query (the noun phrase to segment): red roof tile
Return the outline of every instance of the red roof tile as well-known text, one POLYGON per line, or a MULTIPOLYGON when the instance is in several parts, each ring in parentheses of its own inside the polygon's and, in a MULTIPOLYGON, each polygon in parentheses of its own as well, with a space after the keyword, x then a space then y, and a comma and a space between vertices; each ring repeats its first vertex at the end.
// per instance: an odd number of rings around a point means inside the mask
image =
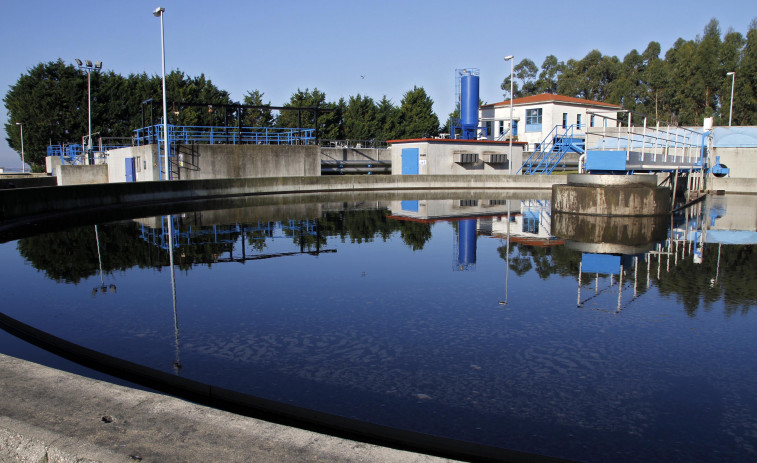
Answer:
MULTIPOLYGON (((555 94, 543 93, 542 94, 513 99, 513 105, 533 104, 536 103, 553 102, 576 103, 603 106, 610 108, 621 109, 621 106, 619 105, 579 98, 555 94)), ((480 106, 482 108, 490 108, 508 106, 510 105, 510 100, 480 106)))

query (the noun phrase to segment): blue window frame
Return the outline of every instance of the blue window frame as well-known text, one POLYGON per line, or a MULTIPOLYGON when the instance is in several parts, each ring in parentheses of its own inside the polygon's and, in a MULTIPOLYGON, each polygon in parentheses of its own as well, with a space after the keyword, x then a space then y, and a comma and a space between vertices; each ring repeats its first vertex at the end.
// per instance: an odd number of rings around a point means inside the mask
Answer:
POLYGON ((567 129, 568 114, 567 113, 563 113, 562 127, 563 129, 567 129))
POLYGON ((595 117, 596 116, 592 115, 590 117, 590 127, 594 127, 595 125, 595 117))
POLYGON ((542 128, 542 108, 537 108, 533 109, 526 109, 526 132, 541 132, 542 128))

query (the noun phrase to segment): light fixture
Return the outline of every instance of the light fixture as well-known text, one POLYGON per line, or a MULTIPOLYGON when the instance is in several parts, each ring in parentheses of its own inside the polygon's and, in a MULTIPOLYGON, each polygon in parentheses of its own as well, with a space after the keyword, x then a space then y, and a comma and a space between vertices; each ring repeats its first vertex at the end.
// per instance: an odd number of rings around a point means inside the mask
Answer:
MULTIPOLYGON (((79 68, 87 72, 88 82, 88 141, 87 152, 91 151, 92 147, 92 141, 91 136, 92 132, 91 115, 91 83, 90 74, 93 69, 93 65, 91 60, 86 59, 83 64, 81 59, 75 58, 75 60, 79 68)), ((98 71, 102 68, 102 62, 97 60, 93 70, 98 71)))
POLYGON ((730 103, 729 120, 729 128, 731 125, 732 120, 733 100, 734 93, 735 79, 735 71, 731 71, 726 74, 732 76, 732 80, 731 99, 730 103))
POLYGON ((163 106, 163 133, 164 131, 165 170, 166 180, 170 179, 170 168, 169 163, 170 149, 170 145, 168 137, 167 113, 167 95, 166 88, 165 65, 164 29, 163 20, 165 9, 164 7, 157 7, 153 12, 154 16, 159 17, 161 26, 161 45, 162 67, 162 84, 163 106))

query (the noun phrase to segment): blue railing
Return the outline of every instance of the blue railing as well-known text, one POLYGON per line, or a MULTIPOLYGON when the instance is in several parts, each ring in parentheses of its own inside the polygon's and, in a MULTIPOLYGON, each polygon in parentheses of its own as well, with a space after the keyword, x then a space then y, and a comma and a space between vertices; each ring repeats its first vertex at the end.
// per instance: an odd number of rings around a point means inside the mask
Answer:
MULTIPOLYGON (((294 128, 263 127, 235 127, 195 126, 184 126, 168 125, 168 136, 170 144, 270 144, 283 145, 308 144, 315 141, 314 129, 294 128)), ((138 146, 156 143, 160 140, 163 144, 163 125, 154 125, 135 130, 135 142, 138 146)))
POLYGON ((578 138, 574 136, 574 130, 580 130, 586 125, 577 125, 573 124, 565 128, 561 125, 556 125, 544 139, 537 149, 526 159, 518 172, 529 175, 540 173, 549 175, 569 151, 581 154, 585 151, 585 143, 583 138, 578 138), (558 133, 560 129, 564 129, 564 133, 558 133))

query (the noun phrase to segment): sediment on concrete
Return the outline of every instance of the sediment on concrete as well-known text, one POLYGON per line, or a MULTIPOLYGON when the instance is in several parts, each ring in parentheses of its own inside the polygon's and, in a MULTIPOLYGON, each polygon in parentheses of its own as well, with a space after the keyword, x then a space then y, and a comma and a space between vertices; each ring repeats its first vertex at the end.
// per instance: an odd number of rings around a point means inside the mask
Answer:
POLYGON ((0 223, 41 215, 75 211, 89 211, 119 207, 132 204, 153 204, 227 197, 257 195, 386 190, 474 189, 549 189, 553 184, 566 181, 563 176, 446 176, 370 176, 243 178, 122 183, 90 185, 77 185, 17 190, 0 190, 0 223))

